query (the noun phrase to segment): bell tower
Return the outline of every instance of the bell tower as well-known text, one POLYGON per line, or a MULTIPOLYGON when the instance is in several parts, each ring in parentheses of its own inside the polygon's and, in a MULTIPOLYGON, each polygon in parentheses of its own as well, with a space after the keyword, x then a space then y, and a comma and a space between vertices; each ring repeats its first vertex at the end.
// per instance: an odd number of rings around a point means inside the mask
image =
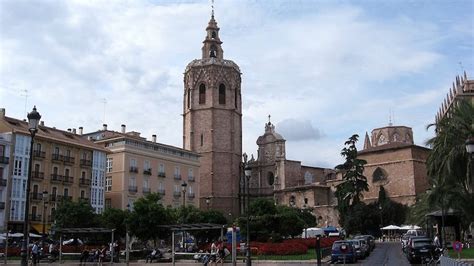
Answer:
POLYGON ((241 75, 239 67, 233 61, 224 59, 222 45, 219 35, 219 29, 213 13, 207 27, 202 49, 202 58, 194 60, 187 65, 184 75, 183 120, 183 148, 200 154, 200 195, 199 202, 201 207, 207 207, 206 199, 210 199, 208 208, 222 210, 225 214, 232 213, 235 218, 239 211, 239 197, 240 167, 242 151, 242 144, 241 75))

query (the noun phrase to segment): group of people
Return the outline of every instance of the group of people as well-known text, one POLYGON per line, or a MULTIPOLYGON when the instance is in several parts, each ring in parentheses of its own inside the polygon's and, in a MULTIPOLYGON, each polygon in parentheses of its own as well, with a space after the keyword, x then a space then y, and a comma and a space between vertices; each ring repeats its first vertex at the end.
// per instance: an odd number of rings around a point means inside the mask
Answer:
POLYGON ((201 262, 206 266, 209 264, 213 265, 217 265, 217 263, 221 263, 222 266, 223 264, 225 259, 229 254, 230 256, 230 252, 224 244, 223 242, 213 242, 211 245, 209 250, 201 256, 199 257, 199 261, 201 262))
POLYGON ((99 265, 100 264, 106 261, 110 261, 112 254, 114 258, 114 262, 118 262, 119 248, 118 242, 113 242, 115 243, 110 243, 108 248, 104 245, 100 248, 91 249, 89 250, 87 246, 84 246, 84 247, 81 253, 80 259, 80 263, 95 262, 99 262, 99 265))
POLYGON ((45 254, 43 248, 41 248, 38 241, 35 241, 32 246, 31 251, 31 256, 33 265, 35 265, 39 264, 40 260, 43 258, 47 257, 49 262, 51 262, 55 261, 59 253, 59 252, 56 247, 55 243, 51 242, 49 245, 48 250, 48 254, 45 254))

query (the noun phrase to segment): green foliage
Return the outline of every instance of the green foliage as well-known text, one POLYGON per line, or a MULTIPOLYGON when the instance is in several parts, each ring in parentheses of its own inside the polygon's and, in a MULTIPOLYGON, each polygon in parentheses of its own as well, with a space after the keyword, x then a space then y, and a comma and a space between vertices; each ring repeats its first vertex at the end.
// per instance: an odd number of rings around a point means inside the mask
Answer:
POLYGON ((92 206, 86 201, 80 200, 82 201, 75 202, 68 200, 64 200, 59 204, 54 212, 55 222, 55 226, 58 228, 74 228, 89 227, 93 227, 98 226, 99 222, 92 206))
POLYGON ((405 223, 409 210, 407 206, 396 202, 387 197, 383 186, 381 186, 379 192, 379 196, 377 206, 382 217, 381 225, 383 226, 392 224, 396 225, 400 225, 405 223))
POLYGON ((356 133, 345 142, 345 147, 341 150, 341 155, 345 157, 346 161, 342 164, 336 166, 336 169, 340 170, 343 174, 342 179, 343 180, 340 184, 336 186, 336 190, 335 195, 338 200, 338 208, 340 220, 340 224, 345 224, 345 221, 351 211, 351 207, 359 204, 363 191, 368 191, 367 179, 363 174, 364 166, 367 162, 364 160, 357 158, 357 149, 355 145, 359 137, 356 133))
POLYGON ((107 208, 99 217, 100 222, 102 226, 107 227, 105 228, 115 229, 115 235, 118 239, 120 237, 124 238, 126 233, 126 226, 127 220, 130 216, 128 212, 120 209, 112 208, 107 208))
POLYGON ((462 210, 467 219, 471 221, 474 220, 474 194, 470 193, 473 175, 470 171, 472 162, 470 160, 465 148, 465 140, 474 135, 474 103, 463 100, 459 100, 457 105, 453 106, 449 116, 445 116, 435 124, 432 124, 427 127, 435 126, 436 136, 426 142, 432 149, 429 155, 427 162, 428 175, 432 185, 432 190, 427 199, 429 208, 437 210, 443 208, 452 208, 462 210))

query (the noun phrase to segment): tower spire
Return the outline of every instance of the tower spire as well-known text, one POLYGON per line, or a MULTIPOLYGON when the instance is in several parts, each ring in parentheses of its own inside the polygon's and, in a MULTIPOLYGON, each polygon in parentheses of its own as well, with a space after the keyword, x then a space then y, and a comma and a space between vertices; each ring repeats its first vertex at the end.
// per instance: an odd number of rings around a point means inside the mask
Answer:
POLYGON ((220 30, 214 17, 214 1, 212 0, 211 10, 211 18, 206 29, 207 34, 203 42, 202 53, 202 59, 210 59, 212 58, 223 59, 223 51, 221 46, 222 42, 219 37, 219 30, 220 30))
POLYGON ((211 3, 211 8, 212 10, 211 15, 211 19, 214 19, 214 0, 212 0, 211 3))

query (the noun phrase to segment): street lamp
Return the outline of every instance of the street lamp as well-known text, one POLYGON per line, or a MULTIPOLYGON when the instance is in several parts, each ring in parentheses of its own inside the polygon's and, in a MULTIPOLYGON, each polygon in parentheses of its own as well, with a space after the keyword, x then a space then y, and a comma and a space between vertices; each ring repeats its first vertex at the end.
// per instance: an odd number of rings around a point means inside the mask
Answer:
POLYGON ((210 200, 211 202, 211 197, 206 197, 205 200, 207 206, 207 210, 209 210, 210 200))
POLYGON ((29 157, 29 163, 27 180, 26 185, 25 205, 24 214, 23 239, 21 250, 21 266, 28 266, 28 249, 29 229, 28 231, 29 223, 29 200, 30 194, 31 176, 32 168, 33 152, 34 138, 38 130, 38 126, 41 116, 37 111, 35 105, 33 109, 27 116, 28 120, 28 127, 31 137, 29 157))
POLYGON ((182 184, 181 184, 183 195, 183 209, 185 206, 186 194, 187 188, 186 190, 187 186, 187 184, 184 180, 182 184))
POLYGON ((465 141, 466 150, 469 156, 469 162, 470 166, 468 179, 468 183, 471 190, 471 193, 474 188, 472 187, 474 180, 473 182, 474 164, 474 137, 472 136, 465 141))
POLYGON ((42 243, 41 247, 44 247, 44 241, 46 237, 45 231, 46 217, 46 213, 47 205, 48 203, 46 199, 47 199, 48 195, 48 191, 44 190, 42 194, 43 202, 43 216, 42 233, 42 243))
POLYGON ((251 175, 252 172, 250 167, 248 164, 245 155, 244 160, 244 173, 246 178, 247 192, 247 213, 246 211, 247 216, 247 220, 246 229, 247 234, 246 241, 247 239, 246 248, 246 264, 247 266, 251 266, 251 259, 250 238, 250 229, 249 225, 250 221, 250 212, 249 205, 250 199, 249 186, 251 175))

